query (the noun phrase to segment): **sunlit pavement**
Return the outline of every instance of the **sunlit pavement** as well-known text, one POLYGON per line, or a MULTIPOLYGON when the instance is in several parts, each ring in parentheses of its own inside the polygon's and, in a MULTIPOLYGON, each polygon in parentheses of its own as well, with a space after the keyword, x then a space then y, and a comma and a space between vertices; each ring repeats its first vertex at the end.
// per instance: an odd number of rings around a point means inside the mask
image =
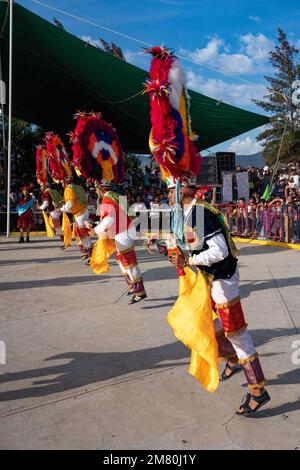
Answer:
POLYGON ((264 449, 300 449, 300 335, 300 255, 298 251, 275 247, 242 245, 240 261, 241 294, 247 320, 269 381, 270 402, 252 418, 234 417, 235 411, 246 391, 244 375, 238 374, 226 383, 221 383, 215 394, 209 394, 188 373, 189 351, 176 340, 165 318, 177 296, 176 271, 158 254, 151 256, 142 247, 138 248, 139 263, 144 275, 148 298, 144 301, 129 307, 124 281, 114 259, 109 274, 97 277, 81 260, 75 244, 66 251, 59 250, 60 241, 34 237, 31 244, 18 245, 16 238, 0 241, 1 312, 0 338, 6 345, 6 365, 0 365, 0 448, 5 449, 264 449))

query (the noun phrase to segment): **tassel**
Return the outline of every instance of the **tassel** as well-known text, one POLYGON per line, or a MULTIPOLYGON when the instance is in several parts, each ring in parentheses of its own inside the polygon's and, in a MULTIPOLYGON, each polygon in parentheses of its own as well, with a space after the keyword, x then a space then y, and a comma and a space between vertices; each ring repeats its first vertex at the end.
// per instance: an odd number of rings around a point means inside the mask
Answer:
POLYGON ((42 211, 43 216, 45 224, 46 229, 46 233, 47 237, 52 238, 54 237, 54 231, 50 221, 48 215, 45 211, 42 211))
POLYGON ((64 211, 63 215, 62 224, 62 229, 64 236, 64 245, 66 249, 69 245, 70 246, 72 239, 72 233, 71 224, 68 216, 64 211))

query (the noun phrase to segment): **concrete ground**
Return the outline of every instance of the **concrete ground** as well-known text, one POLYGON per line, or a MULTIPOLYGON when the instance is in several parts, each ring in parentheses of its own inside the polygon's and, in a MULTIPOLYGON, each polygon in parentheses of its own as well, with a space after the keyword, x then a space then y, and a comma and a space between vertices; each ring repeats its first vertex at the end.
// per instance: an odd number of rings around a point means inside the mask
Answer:
POLYGON ((298 333, 300 329, 300 253, 289 249, 248 245, 241 245, 240 269, 241 273, 241 293, 248 323, 262 360, 272 401, 252 418, 235 417, 234 413, 246 390, 244 375, 238 374, 226 383, 221 383, 215 394, 209 394, 188 373, 189 351, 176 340, 165 316, 176 299, 177 283, 175 272, 165 259, 156 254, 152 256, 138 248, 139 265, 144 273, 148 297, 145 301, 129 307, 124 281, 114 261, 108 274, 98 277, 80 261, 76 245, 62 253, 58 241, 34 238, 30 245, 17 245, 16 239, 0 240, 0 287, 1 293, 0 340, 5 341, 7 352, 7 365, 0 365, 0 448, 5 449, 240 449, 300 449, 300 339, 298 333))

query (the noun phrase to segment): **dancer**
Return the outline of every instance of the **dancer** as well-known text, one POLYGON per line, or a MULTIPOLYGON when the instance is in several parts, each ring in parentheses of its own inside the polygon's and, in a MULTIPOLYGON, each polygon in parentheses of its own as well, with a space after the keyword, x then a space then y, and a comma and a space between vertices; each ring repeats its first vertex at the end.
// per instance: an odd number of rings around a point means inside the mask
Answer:
POLYGON ((121 271, 125 278, 128 288, 128 294, 133 296, 128 304, 134 304, 141 301, 147 297, 143 281, 143 277, 138 265, 134 244, 136 236, 136 231, 134 223, 129 217, 127 212, 120 203, 120 195, 110 190, 111 182, 107 181, 101 181, 97 187, 97 191, 102 199, 100 207, 100 212, 101 222, 93 229, 98 237, 105 236, 114 239, 117 252, 117 261, 121 271))
POLYGON ((42 196, 42 203, 38 207, 43 213, 47 235, 52 238, 54 235, 54 230, 63 242, 64 238, 62 232, 60 217, 61 215, 58 207, 62 204, 62 195, 55 189, 51 187, 48 181, 49 169, 47 150, 46 151, 45 145, 38 145, 36 149, 36 178, 41 190, 42 196))
POLYGON ((236 414, 249 416, 271 399, 265 388, 265 378, 251 337, 247 329, 239 295, 239 274, 237 266, 237 251, 221 215, 218 211, 204 201, 202 192, 197 198, 196 176, 200 171, 199 165, 195 164, 197 151, 192 141, 191 123, 189 113, 189 99, 186 91, 183 71, 176 57, 163 48, 156 47, 149 50, 153 57, 150 70, 150 80, 146 89, 150 98, 152 130, 150 136, 150 148, 155 159, 160 165, 164 179, 169 176, 178 177, 175 187, 169 189, 169 199, 174 205, 172 221, 172 231, 181 250, 175 250, 169 257, 181 275, 179 298, 169 315, 168 319, 177 334, 192 350, 192 355, 190 372, 201 381, 208 390, 213 391, 217 388, 215 345, 217 341, 212 336, 212 311, 217 312, 219 317, 214 314, 214 327, 216 332, 219 355, 227 361, 225 369, 221 376, 222 381, 228 379, 243 368, 249 387, 249 392, 236 414), (191 298, 190 293, 202 291, 205 299, 201 304, 201 299, 191 298), (197 267, 201 275, 193 276, 190 266, 197 267), (185 275, 194 282, 192 290, 190 284, 184 284, 185 275), (196 290, 195 278, 201 288, 196 290), (208 294, 208 285, 211 292, 211 300, 208 294), (184 302, 188 296, 189 303, 184 302))
POLYGON ((60 137, 52 132, 48 132, 45 137, 47 156, 49 163, 49 168, 54 182, 61 183, 64 189, 63 204, 59 209, 63 216, 64 248, 67 248, 71 242, 72 237, 71 233, 70 222, 67 213, 72 214, 75 222, 74 234, 77 240, 82 259, 88 262, 92 251, 92 241, 85 223, 89 217, 89 213, 87 209, 88 202, 86 195, 82 186, 73 183, 72 167, 64 145, 60 137))
POLYGON ((189 255, 185 256, 181 254, 173 256, 171 261, 178 268, 183 268, 187 266, 196 266, 205 276, 210 285, 211 291, 212 309, 218 313, 218 318, 214 321, 219 350, 219 358, 227 361, 226 366, 221 376, 221 380, 227 380, 243 368, 248 384, 249 392, 236 414, 250 415, 270 400, 270 396, 264 387, 266 383, 259 359, 251 337, 248 331, 239 295, 239 272, 237 262, 238 253, 234 245, 219 211, 197 197, 197 189, 194 184, 186 180, 181 185, 180 202, 183 209, 182 216, 182 222, 184 226, 184 240, 189 251, 189 255))
POLYGON ((24 243, 25 239, 23 238, 26 232, 26 242, 29 243, 30 241, 30 231, 34 224, 34 219, 32 209, 32 207, 36 201, 34 195, 31 193, 29 193, 31 186, 23 186, 21 189, 21 196, 19 202, 17 206, 18 216, 18 220, 17 227, 20 231, 19 243, 24 243))
POLYGON ((87 260, 88 265, 91 256, 93 247, 89 229, 85 226, 89 219, 89 212, 87 208, 88 202, 86 194, 82 186, 74 183, 73 181, 73 177, 70 176, 64 180, 63 179, 62 185, 64 189, 64 204, 60 207, 60 211, 63 212, 72 214, 75 222, 75 227, 74 234, 78 242, 78 246, 80 250, 82 260, 87 260))
MULTIPOLYGON (((62 204, 63 200, 63 196, 60 192, 53 188, 48 182, 40 184, 40 188, 42 193, 42 203, 38 207, 43 213, 44 218, 46 226, 46 228, 48 227, 52 228, 59 237, 62 242, 64 242, 64 236, 62 231, 61 220, 61 215, 60 208, 62 204), (48 213, 50 217, 50 221, 48 218, 48 213)), ((64 245, 61 247, 64 248, 64 245)))
MULTIPOLYGON (((77 123, 74 132, 70 133, 73 155, 73 163, 77 173, 83 176, 89 184, 92 180, 96 187, 98 196, 102 199, 99 208, 101 222, 93 229, 99 237, 108 237, 114 241, 115 245, 112 250, 117 249, 117 260, 128 286, 128 293, 132 295, 131 304, 137 303, 146 297, 142 276, 138 266, 134 246, 136 232, 134 224, 129 217, 126 209, 120 205, 121 197, 115 192, 111 190, 113 184, 117 185, 123 183, 124 171, 123 151, 117 134, 114 128, 103 120, 100 113, 80 113, 75 116, 77 123)), ((91 230, 93 225, 86 223, 87 229, 91 230)), ((95 251, 98 247, 102 248, 98 242, 95 251)), ((93 270, 94 263, 92 259, 91 264, 93 270)))

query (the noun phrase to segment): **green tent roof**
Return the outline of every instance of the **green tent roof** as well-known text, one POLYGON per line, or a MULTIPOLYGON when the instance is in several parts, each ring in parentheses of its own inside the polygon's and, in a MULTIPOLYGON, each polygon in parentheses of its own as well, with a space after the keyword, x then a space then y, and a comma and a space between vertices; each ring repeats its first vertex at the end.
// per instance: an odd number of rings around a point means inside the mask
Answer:
MULTIPOLYGON (((73 129, 74 125, 72 118, 76 110, 87 110, 102 111, 104 119, 114 124, 125 151, 149 154, 148 139, 150 125, 148 99, 146 95, 139 95, 131 99, 126 100, 141 91, 148 74, 143 70, 116 58, 62 30, 18 4, 14 4, 13 69, 13 116, 37 124, 48 130, 53 130, 62 133, 73 129)), ((190 91, 192 125, 193 129, 199 136, 198 146, 202 150, 267 123, 269 118, 222 103, 198 93, 190 91)), ((7 16, 8 3, 0 1, 0 26, 3 31, 1 41, 3 78, 7 84, 8 66, 8 36, 9 28, 7 16)))

